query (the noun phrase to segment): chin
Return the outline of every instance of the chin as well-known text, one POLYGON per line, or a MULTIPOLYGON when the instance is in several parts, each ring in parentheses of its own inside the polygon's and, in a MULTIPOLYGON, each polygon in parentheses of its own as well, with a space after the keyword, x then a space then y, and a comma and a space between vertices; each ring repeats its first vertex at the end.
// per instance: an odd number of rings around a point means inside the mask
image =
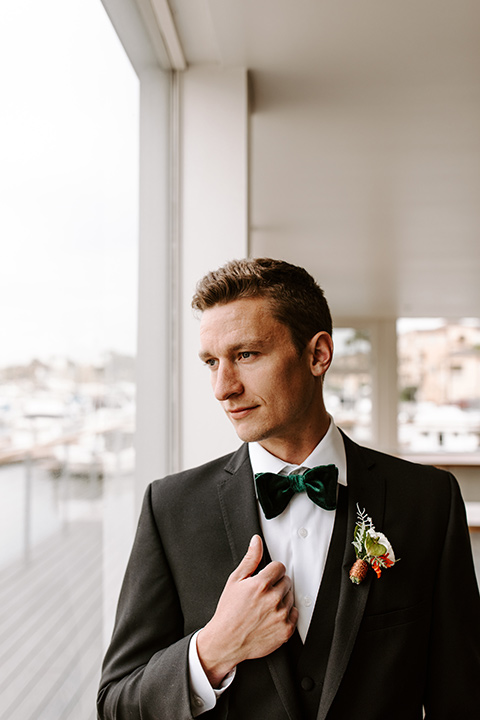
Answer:
POLYGON ((237 435, 240 440, 246 443, 250 442, 254 442, 258 440, 259 439, 257 435, 253 433, 238 431, 240 430, 236 430, 237 435))
POLYGON ((269 437, 269 433, 264 430, 263 431, 257 428, 239 427, 235 427, 236 433, 240 440, 247 443, 250 442, 258 442, 265 439, 269 437))

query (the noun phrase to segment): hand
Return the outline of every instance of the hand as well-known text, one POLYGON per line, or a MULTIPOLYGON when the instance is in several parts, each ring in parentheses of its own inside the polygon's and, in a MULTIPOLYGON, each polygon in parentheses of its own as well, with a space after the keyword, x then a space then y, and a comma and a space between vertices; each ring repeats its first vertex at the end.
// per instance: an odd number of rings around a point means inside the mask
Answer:
POLYGON ((271 562, 256 575, 252 576, 261 561, 263 554, 263 545, 260 537, 256 535, 251 539, 248 551, 238 566, 229 577, 220 598, 213 618, 200 632, 197 637, 197 650, 201 663, 212 686, 217 687, 228 673, 242 660, 264 657, 278 648, 292 636, 298 619, 298 611, 293 605, 292 581, 285 574, 284 564, 277 562, 271 562))

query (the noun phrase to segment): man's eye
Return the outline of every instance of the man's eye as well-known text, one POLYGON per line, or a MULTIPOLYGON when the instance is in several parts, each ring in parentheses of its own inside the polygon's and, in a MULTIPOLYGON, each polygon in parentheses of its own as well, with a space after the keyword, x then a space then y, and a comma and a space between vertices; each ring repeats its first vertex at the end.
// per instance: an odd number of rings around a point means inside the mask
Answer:
POLYGON ((243 359, 249 359, 251 356, 252 358, 253 353, 249 351, 244 351, 240 353, 240 357, 243 359))
POLYGON ((209 367, 210 368, 214 368, 216 364, 216 360, 212 358, 205 360, 205 365, 209 367))

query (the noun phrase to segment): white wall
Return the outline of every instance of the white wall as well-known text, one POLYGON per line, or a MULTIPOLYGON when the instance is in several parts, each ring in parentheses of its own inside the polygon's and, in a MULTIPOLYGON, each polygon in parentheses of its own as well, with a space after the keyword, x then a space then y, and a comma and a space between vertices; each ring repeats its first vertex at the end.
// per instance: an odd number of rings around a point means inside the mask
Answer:
POLYGON ((196 465, 235 449, 240 443, 214 397, 209 384, 208 371, 198 359, 198 340, 199 320, 194 318, 190 305, 197 281, 207 272, 234 258, 245 257, 248 253, 248 78, 245 70, 198 67, 188 70, 180 76, 180 213, 179 287, 177 292, 181 330, 179 336, 180 352, 178 414, 177 420, 178 430, 177 465, 182 468, 196 465))

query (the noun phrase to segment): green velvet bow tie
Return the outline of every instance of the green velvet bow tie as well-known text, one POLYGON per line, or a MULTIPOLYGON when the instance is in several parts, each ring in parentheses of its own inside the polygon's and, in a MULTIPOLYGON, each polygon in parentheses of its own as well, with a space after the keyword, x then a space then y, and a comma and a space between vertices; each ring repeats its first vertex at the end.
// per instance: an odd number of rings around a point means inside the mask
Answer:
POLYGON ((281 475, 269 472, 256 474, 255 479, 258 498, 266 518, 271 519, 282 513, 295 493, 306 492, 309 498, 317 505, 326 510, 334 510, 336 505, 338 469, 334 464, 314 467, 302 474, 281 475))

